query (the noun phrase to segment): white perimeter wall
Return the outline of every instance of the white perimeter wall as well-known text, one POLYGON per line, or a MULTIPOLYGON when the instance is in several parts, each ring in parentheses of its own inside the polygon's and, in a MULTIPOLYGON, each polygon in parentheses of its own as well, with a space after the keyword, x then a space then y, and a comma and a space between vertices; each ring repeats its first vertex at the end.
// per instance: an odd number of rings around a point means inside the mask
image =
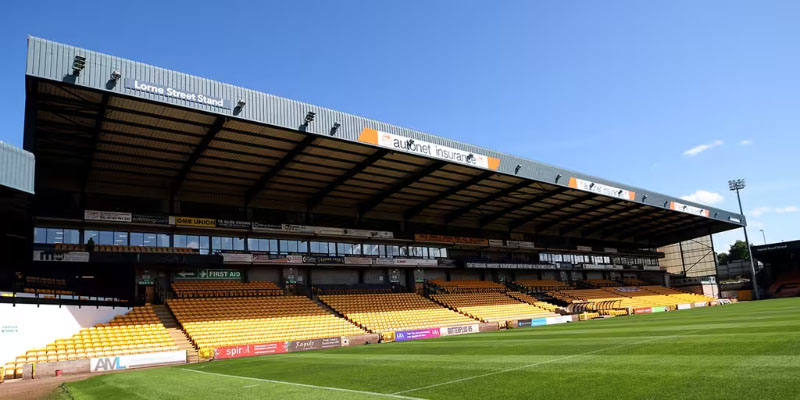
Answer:
POLYGON ((0 363, 4 364, 10 361, 14 361, 17 356, 22 355, 27 351, 36 348, 43 348, 57 339, 70 337, 82 328, 110 321, 114 316, 127 313, 130 309, 126 308, 62 306, 60 308, 56 305, 42 305, 18 304, 14 307, 10 304, 0 304, 0 363))

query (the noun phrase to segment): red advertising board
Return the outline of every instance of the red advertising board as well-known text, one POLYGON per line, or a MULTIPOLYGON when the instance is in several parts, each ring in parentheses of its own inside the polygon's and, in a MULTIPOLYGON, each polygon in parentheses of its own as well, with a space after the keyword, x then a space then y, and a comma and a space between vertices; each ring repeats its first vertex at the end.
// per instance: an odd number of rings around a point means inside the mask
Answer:
POLYGON ((224 359, 245 357, 265 355, 283 353, 287 352, 286 342, 274 342, 270 343, 253 344, 243 345, 223 346, 215 348, 214 359, 224 359))
POLYGON ((651 313, 652 311, 651 307, 641 307, 643 308, 638 308, 634 309, 635 314, 642 314, 651 313))

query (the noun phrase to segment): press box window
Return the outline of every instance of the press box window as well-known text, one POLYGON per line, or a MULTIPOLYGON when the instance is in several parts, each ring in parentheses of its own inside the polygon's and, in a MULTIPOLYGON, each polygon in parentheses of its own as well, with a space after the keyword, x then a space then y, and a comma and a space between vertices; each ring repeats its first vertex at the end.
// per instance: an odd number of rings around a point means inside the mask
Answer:
POLYGON ((68 244, 80 244, 79 235, 79 231, 74 229, 50 228, 42 228, 38 227, 34 229, 34 243, 51 244, 61 243, 68 244))

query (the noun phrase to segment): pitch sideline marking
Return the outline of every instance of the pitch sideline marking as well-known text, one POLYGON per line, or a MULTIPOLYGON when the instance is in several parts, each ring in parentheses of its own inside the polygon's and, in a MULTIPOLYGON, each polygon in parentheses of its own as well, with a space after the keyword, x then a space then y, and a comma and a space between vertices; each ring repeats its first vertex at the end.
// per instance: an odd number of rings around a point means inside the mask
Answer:
POLYGON ((504 373, 527 368, 549 363, 592 354, 600 352, 628 346, 631 346, 661 339, 666 339, 676 337, 688 336, 704 329, 699 329, 678 335, 662 336, 631 343, 609 347, 591 351, 584 353, 571 355, 553 359, 538 362, 524 365, 503 370, 458 379, 406 390, 395 392, 391 394, 397 395, 451 384, 504 373))
POLYGON ((362 394, 375 396, 395 398, 411 400, 424 400, 419 398, 399 395, 395 393, 384 393, 365 391, 315 385, 290 382, 274 380, 258 378, 244 376, 232 375, 203 371, 186 368, 179 368, 184 371, 218 376, 243 379, 271 383, 318 389, 362 394))

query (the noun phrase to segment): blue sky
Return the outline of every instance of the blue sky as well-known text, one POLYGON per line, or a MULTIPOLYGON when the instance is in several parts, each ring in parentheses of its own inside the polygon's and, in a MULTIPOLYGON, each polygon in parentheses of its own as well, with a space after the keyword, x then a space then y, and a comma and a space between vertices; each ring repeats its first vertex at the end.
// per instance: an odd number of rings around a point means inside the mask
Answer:
MULTIPOLYGON (((737 210, 735 195, 727 190, 728 178, 747 178, 743 200, 753 242, 762 244, 761 229, 765 230, 768 242, 800 239, 800 177, 797 159, 800 148, 800 39, 800 3, 788 1, 514 1, 494 2, 448 1, 399 1, 207 2, 10 2, 0 17, 0 46, 5 61, 0 64, 0 140, 16 145, 22 142, 26 35, 33 35, 373 118, 654 190, 730 210, 737 210)), ((714 236, 718 251, 742 236, 741 230, 714 236)))

